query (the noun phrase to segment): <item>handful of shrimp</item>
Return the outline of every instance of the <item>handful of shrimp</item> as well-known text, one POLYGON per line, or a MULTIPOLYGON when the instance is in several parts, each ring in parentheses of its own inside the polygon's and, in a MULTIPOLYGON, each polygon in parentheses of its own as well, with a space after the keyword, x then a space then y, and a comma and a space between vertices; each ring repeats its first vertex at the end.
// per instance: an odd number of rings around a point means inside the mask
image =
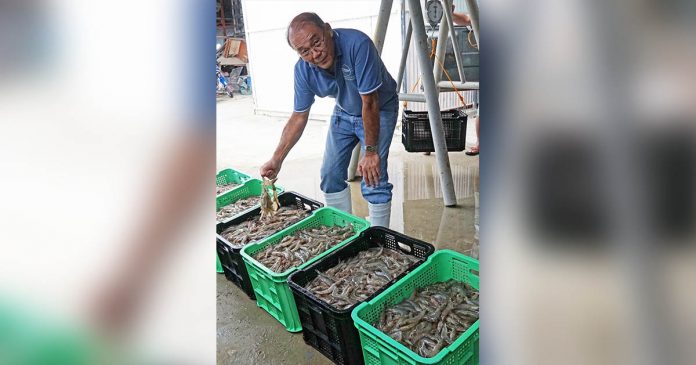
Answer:
POLYGON ((278 178, 273 179, 269 179, 263 176, 262 188, 262 192, 260 205, 261 209, 261 214, 262 218, 271 217, 276 213, 280 206, 278 199, 278 194, 276 188, 274 184, 278 178))

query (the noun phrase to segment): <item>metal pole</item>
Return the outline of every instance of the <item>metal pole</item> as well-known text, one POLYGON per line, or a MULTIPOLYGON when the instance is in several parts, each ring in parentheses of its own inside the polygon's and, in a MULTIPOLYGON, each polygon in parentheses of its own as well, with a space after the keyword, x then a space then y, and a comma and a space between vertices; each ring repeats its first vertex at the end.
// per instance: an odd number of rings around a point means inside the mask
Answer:
POLYGON ((356 179, 357 175, 356 173, 357 171, 357 167, 359 160, 361 152, 360 146, 359 144, 354 147, 354 148, 352 152, 350 163, 348 169, 348 181, 352 181, 356 179))
POLYGON ((390 16, 393 3, 393 0, 381 0, 380 8, 377 20, 375 32, 373 38, 373 42, 374 42, 378 52, 381 55, 382 50, 390 16))
POLYGON ((235 37, 236 37, 237 33, 237 21, 235 8, 235 4, 233 0, 229 3, 231 4, 232 18, 232 36, 235 37))
MULTIPOLYGON (((380 5, 375 32, 373 37, 373 41, 377 49, 379 55, 381 55, 382 50, 393 3, 393 0, 382 0, 380 5)), ((359 145, 356 145, 352 153, 351 160, 348 169, 348 180, 351 181, 355 179, 357 167, 360 157, 361 150, 359 145)))
MULTIPOLYGON (((406 34, 407 25, 410 26, 410 18, 407 17, 406 10, 406 5, 405 0, 400 0, 400 10, 399 8, 401 29, 402 42, 406 34)), ((402 79, 403 91, 407 93, 407 88, 409 77, 405 71, 402 79)), ((401 90, 397 90, 397 92, 401 92, 401 90)), ((409 46, 410 48, 410 41, 409 46)), ((410 38, 410 33, 409 36, 410 38)))
POLYGON ((455 29, 453 21, 452 12, 451 5, 452 7, 452 0, 443 0, 445 3, 444 11, 447 22, 450 29, 450 36, 452 41, 455 58, 459 75, 459 80, 462 82, 467 82, 464 76, 463 67, 463 62, 461 58, 462 57, 460 52, 458 40, 455 29))
POLYGON ((415 94, 399 93, 398 97, 400 101, 415 102, 425 102, 425 96, 422 94, 415 94))
MULTIPOLYGON (((220 1, 221 22, 221 24, 223 32, 223 36, 227 37, 226 26, 225 20, 224 1, 220 1)), ((225 52, 224 56, 227 57, 226 53, 225 52)))
POLYGON ((441 62, 444 66, 444 59, 446 51, 447 38, 449 29, 447 22, 443 15, 439 27, 439 32, 436 49, 435 53, 437 58, 434 62, 434 79, 436 84, 440 81, 442 74, 442 68, 440 65, 441 62), (439 60, 439 62, 436 61, 439 60))
POLYGON ((476 43, 480 51, 479 23, 479 10, 478 5, 476 0, 466 0, 469 16, 471 20, 473 31, 474 29, 474 35, 476 39, 476 43))
POLYGON ((463 82, 465 83, 455 81, 453 82, 445 81, 441 81, 438 83, 438 87, 443 89, 447 88, 448 89, 452 89, 452 84, 454 84, 454 87, 458 90, 479 90, 479 82, 463 82))
POLYGON ((409 18, 404 42, 402 50, 402 54, 398 73, 397 82, 397 91, 401 91, 402 82, 403 80, 408 53, 410 46, 411 37, 412 33, 412 24, 409 18))
POLYGON ((440 111, 438 99, 438 92, 433 74, 428 53, 427 40, 422 11, 418 0, 408 0, 415 43, 425 93, 426 103, 433 138, 434 146, 443 195, 444 205, 449 207, 456 205, 456 197, 445 137, 440 111))

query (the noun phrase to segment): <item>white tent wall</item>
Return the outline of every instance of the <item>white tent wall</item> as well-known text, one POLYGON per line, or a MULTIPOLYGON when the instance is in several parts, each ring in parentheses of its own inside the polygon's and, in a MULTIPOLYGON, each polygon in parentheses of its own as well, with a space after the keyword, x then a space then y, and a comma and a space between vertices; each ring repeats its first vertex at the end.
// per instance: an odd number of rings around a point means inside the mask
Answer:
MULTIPOLYGON (((249 57, 249 72, 251 76, 256 113, 277 116, 289 116, 293 109, 293 68, 299 57, 288 45, 286 39, 286 28, 293 17, 302 12, 311 11, 316 13, 334 28, 352 28, 360 30, 373 37, 381 0, 338 1, 334 0, 312 1, 295 1, 243 0, 243 12, 245 20, 246 35, 249 57)), ((382 54, 382 58, 390 74, 396 79, 398 71, 402 43, 400 9, 401 1, 395 0, 393 5, 382 54)), ((335 102, 334 98, 317 98, 311 110, 310 118, 325 120, 331 115, 335 102)))

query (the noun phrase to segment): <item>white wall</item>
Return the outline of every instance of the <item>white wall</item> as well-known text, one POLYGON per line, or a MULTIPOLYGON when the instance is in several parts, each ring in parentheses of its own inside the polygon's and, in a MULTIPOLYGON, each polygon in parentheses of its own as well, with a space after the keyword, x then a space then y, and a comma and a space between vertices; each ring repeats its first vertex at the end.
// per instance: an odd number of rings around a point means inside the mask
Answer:
MULTIPOLYGON (((316 13, 334 28, 352 28, 361 30, 372 37, 376 23, 380 0, 340 1, 336 0, 308 1, 243 0, 243 10, 245 21, 247 42, 249 54, 249 69, 252 79, 256 113, 275 115, 289 115, 293 108, 293 68, 299 56, 288 46, 285 36, 286 27, 294 16, 302 12, 311 11, 316 13)), ((389 72, 395 79, 398 71, 401 49, 400 0, 395 0, 393 6, 382 53, 382 57, 389 72)), ((311 111, 311 118, 326 119, 331 113, 335 104, 335 99, 317 97, 311 111)))

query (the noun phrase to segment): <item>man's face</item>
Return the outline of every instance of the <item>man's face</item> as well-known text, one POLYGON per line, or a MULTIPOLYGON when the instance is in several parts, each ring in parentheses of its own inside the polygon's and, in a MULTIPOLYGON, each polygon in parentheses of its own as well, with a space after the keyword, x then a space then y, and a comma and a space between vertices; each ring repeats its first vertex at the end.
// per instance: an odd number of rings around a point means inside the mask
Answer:
POLYGON ((334 61, 334 44, 330 27, 328 24, 323 28, 319 27, 312 23, 305 22, 290 30, 289 39, 291 44, 298 53, 302 59, 323 69, 329 69, 333 67, 334 61))

